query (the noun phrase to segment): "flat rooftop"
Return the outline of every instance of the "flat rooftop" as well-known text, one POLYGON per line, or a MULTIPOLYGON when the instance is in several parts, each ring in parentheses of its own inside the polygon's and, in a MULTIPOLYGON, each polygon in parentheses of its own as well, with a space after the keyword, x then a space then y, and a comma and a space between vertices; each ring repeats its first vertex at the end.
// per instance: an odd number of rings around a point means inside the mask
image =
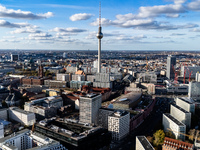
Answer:
POLYGON ((185 125, 176 119, 171 115, 168 113, 164 113, 166 114, 162 114, 166 116, 175 123, 179 126, 185 126, 185 125))
POLYGON ((108 116, 118 117, 119 118, 128 114, 129 112, 121 110, 115 110, 117 111, 113 111, 115 112, 108 116))
POLYGON ((26 129, 22 129, 24 130, 21 130, 10 135, 2 138, 0 139, 0 143, 2 143, 11 138, 12 137, 14 137, 21 134, 30 132, 30 130, 26 129))
POLYGON ((182 108, 177 105, 173 104, 170 104, 173 106, 185 113, 191 113, 182 108))
POLYGON ((189 104, 193 104, 193 103, 187 100, 185 99, 187 98, 181 97, 182 98, 177 98, 189 104))
POLYGON ((91 93, 86 95, 81 96, 81 97, 86 98, 93 98, 100 95, 100 94, 91 93))
POLYGON ((21 109, 17 107, 10 107, 11 110, 14 110, 20 113, 25 114, 33 114, 33 112, 26 111, 21 109))
POLYGON ((137 136, 138 139, 142 145, 145 150, 155 150, 148 140, 147 140, 145 136, 137 136))

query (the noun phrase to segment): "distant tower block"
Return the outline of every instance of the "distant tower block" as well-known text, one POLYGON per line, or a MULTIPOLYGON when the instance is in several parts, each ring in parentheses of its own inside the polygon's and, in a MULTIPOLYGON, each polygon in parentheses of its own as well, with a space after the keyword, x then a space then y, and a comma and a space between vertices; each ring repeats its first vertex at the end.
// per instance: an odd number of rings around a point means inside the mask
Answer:
POLYGON ((19 55, 17 54, 11 54, 11 62, 16 61, 20 60, 19 59, 19 55))
POLYGON ((101 2, 99 5, 99 27, 97 35, 96 35, 98 39, 98 73, 101 73, 101 40, 103 37, 103 33, 101 31, 102 27, 101 26, 101 2))
POLYGON ((42 79, 43 75, 43 66, 41 64, 39 67, 39 77, 41 77, 42 79))

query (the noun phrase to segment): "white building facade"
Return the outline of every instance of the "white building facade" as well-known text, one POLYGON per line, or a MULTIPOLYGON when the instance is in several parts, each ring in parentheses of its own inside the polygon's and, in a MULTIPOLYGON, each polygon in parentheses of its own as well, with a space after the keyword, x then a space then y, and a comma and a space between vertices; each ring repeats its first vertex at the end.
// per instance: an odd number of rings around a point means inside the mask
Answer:
POLYGON ((176 105, 177 105, 187 111, 192 113, 193 115, 195 112, 195 104, 194 104, 192 99, 187 97, 179 97, 175 98, 176 105))
POLYGON ((175 118, 171 115, 167 113, 165 113, 164 115, 163 113, 163 118, 162 123, 164 127, 164 131, 167 132, 165 131, 170 131, 175 135, 176 139, 179 139, 184 141, 185 140, 185 136, 183 134, 187 133, 186 132, 186 125, 182 123, 175 118))
POLYGON ((23 124, 24 125, 30 126, 34 124, 36 122, 36 118, 34 113, 32 112, 25 111, 17 107, 10 107, 9 110, 9 119, 14 120, 23 124))
POLYGON ((188 94, 189 98, 191 98, 195 100, 195 101, 199 101, 200 99, 200 82, 192 81, 190 82, 189 83, 189 87, 188 94))
POLYGON ((25 130, 22 130, 0 139, 0 147, 4 150, 24 150, 28 149, 35 150, 66 150, 66 148, 62 146, 59 142, 42 135, 38 133, 33 133, 29 130, 27 129, 23 129, 25 130))
POLYGON ((129 129, 130 125, 129 127, 130 119, 130 113, 125 111, 118 110, 109 116, 108 117, 108 132, 109 130, 112 134, 112 139, 118 141, 122 139, 128 135, 129 133, 129 129))
POLYGON ((176 105, 172 104, 171 103, 170 110, 170 114, 179 121, 186 125, 187 128, 189 129, 191 125, 191 113, 187 111, 176 105))

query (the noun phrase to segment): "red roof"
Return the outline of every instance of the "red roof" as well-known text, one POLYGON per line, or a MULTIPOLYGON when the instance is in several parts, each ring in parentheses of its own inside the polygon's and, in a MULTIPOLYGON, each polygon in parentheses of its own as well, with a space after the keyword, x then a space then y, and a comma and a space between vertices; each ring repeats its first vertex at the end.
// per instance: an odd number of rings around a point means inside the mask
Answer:
POLYGON ((174 139, 166 137, 165 136, 163 147, 165 146, 165 150, 167 146, 167 148, 172 148, 172 147, 177 149, 182 148, 184 150, 192 150, 193 148, 193 144, 188 143, 174 139))

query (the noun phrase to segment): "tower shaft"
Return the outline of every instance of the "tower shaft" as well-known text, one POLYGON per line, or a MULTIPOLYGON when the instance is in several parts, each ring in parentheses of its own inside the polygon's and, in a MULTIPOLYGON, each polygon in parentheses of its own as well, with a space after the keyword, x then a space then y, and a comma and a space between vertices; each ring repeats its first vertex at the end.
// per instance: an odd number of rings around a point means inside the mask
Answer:
POLYGON ((101 39, 98 39, 98 73, 101 73, 101 39))

